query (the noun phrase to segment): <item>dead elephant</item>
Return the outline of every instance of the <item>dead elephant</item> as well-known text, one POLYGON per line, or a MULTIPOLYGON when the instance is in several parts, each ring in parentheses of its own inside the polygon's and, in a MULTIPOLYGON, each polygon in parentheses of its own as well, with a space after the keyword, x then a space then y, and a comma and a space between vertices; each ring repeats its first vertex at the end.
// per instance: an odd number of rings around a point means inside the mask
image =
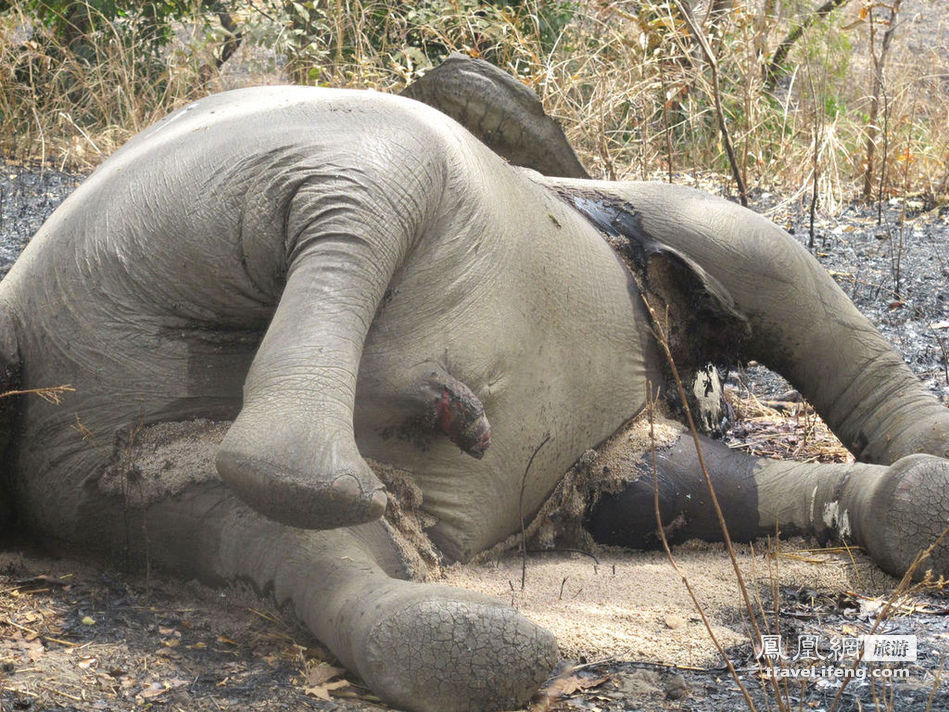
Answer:
MULTIPOLYGON (((410 473, 434 524, 427 532, 447 560, 465 560, 517 531, 522 510, 536 513, 571 464, 643 409, 649 385, 667 387, 669 374, 641 296, 670 314, 671 339, 683 371, 694 374, 720 359, 758 359, 785 375, 812 403, 861 463, 844 467, 757 461, 705 439, 703 448, 735 532, 749 537, 773 529, 840 534, 866 547, 884 569, 899 574, 948 524, 949 411, 935 400, 805 250, 772 223, 727 201, 673 185, 553 178, 508 164, 454 120, 414 100, 375 93, 298 87, 265 87, 211 96, 173 113, 132 140, 99 168, 50 218, 0 286, 0 352, 7 391, 69 383, 77 389, 60 406, 22 396, 6 412, 8 495, 23 525, 41 537, 114 554, 144 555, 183 575, 221 581, 244 576, 290 604, 309 629, 387 702, 417 710, 506 709, 526 701, 557 660, 556 640, 510 608, 465 591, 405 580, 404 560, 382 518, 388 496, 367 458, 410 473), (205 454, 187 447, 187 432, 203 428, 221 435, 205 454), (174 438, 160 436, 168 423, 181 423, 174 438), (523 485, 525 463, 545 437, 523 485)), ((684 516, 685 534, 716 535, 707 515, 690 505, 701 488, 695 450, 685 438, 664 451, 660 461, 667 517, 684 516)), ((634 483, 590 513, 590 529, 604 540, 637 543, 655 527, 641 502, 652 494, 634 483)), ((714 427, 716 403, 691 398, 714 427)), ((949 568, 944 546, 932 563, 941 574, 949 568)))

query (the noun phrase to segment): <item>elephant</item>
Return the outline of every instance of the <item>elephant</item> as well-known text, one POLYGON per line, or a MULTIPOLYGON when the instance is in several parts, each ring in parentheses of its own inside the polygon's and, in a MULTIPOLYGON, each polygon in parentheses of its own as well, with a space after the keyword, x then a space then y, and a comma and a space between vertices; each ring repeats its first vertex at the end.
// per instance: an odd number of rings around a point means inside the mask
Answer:
MULTIPOLYGON (((400 504, 387 477, 400 472, 418 492, 430 542, 444 561, 465 561, 516 533, 542 507, 570 467, 647 408, 657 390, 675 413, 694 412, 704 435, 675 437, 656 452, 662 514, 680 536, 722 536, 710 515, 699 452, 718 491, 728 526, 738 539, 782 529, 861 544, 885 571, 904 573, 919 550, 936 542, 929 568, 949 573, 949 552, 938 540, 949 515, 949 415, 804 248, 771 221, 726 200, 664 183, 599 181, 584 177, 574 155, 546 148, 557 132, 503 131, 505 91, 473 112, 469 102, 437 101, 427 88, 418 98, 477 115, 455 118, 412 98, 366 91, 270 85, 207 96, 159 120, 108 158, 49 218, 0 285, 0 351, 4 391, 27 392, 2 400, 7 519, 48 542, 136 562, 146 559, 179 574, 212 582, 247 580, 288 607, 343 663, 389 704, 413 710, 510 709, 529 699, 559 658, 554 636, 495 599, 412 578, 412 555, 385 514, 400 504), (730 450, 712 436, 722 418, 717 367, 753 358, 787 376, 856 456, 854 465, 824 465, 761 460, 730 450), (28 391, 61 384, 74 388, 55 404, 28 391), (688 386, 684 402, 672 384, 677 372, 688 386), (520 143, 525 150, 509 163, 501 155, 520 143)), ((597 541, 638 547, 656 539, 649 457, 620 485, 589 501, 583 524, 597 541)), ((498 74, 456 58, 455 65, 482 78, 498 74)))

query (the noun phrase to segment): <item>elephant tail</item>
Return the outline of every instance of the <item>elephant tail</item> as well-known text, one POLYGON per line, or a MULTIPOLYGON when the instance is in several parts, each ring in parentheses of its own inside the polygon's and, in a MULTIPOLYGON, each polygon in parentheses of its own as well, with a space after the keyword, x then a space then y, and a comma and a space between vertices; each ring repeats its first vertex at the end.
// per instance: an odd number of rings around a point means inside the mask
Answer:
POLYGON ((21 387, 21 366, 15 322, 6 304, 0 303, 0 531, 10 519, 11 513, 8 496, 11 473, 9 454, 13 431, 17 399, 12 394, 21 387))

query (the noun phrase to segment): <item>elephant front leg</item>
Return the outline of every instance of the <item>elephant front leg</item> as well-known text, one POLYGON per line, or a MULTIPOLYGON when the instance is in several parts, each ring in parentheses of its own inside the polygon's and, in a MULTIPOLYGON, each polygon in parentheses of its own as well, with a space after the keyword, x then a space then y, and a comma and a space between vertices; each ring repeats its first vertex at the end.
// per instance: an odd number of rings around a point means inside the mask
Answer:
MULTIPOLYGON (((852 465, 801 463, 757 458, 731 449, 703 436, 700 440, 703 456, 732 539, 747 540, 779 531, 785 534, 815 535, 819 540, 840 539, 862 546, 883 570, 901 577, 911 565, 917 553, 932 545, 949 525, 949 460, 927 455, 910 455, 889 466, 856 463, 852 465)), ((672 542, 696 538, 720 540, 722 535, 692 438, 685 435, 669 448, 657 453, 660 511, 666 534, 672 542)), ((654 472, 648 452, 639 464, 640 477, 618 494, 604 494, 587 515, 587 526, 594 538, 603 543, 645 547, 659 543, 654 512, 654 472)), ((932 568, 936 575, 949 574, 949 542, 941 542, 917 571, 917 576, 932 568)))
POLYGON ((506 605, 477 594, 440 585, 418 583, 389 577, 398 568, 399 558, 381 522, 327 531, 293 529, 270 521, 245 506, 219 485, 210 485, 152 506, 146 520, 150 555, 165 566, 206 580, 229 581, 249 578, 259 590, 271 591, 278 603, 289 604, 300 620, 354 673, 361 677, 375 694, 400 709, 441 711, 515 709, 526 702, 548 675, 560 656, 554 637, 506 605))

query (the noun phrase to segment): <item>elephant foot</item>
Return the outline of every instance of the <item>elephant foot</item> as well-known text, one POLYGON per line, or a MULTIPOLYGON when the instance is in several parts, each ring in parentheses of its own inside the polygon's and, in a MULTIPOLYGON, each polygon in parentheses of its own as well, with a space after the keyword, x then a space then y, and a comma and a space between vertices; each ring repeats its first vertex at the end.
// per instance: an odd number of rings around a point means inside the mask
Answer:
POLYGON ((279 409, 269 421, 258 423, 243 414, 233 423, 216 455, 216 466, 221 479, 245 502, 270 519, 293 527, 305 529, 327 529, 358 524, 377 519, 384 514, 388 500, 384 487, 360 455, 353 441, 343 437, 318 448, 310 444, 321 432, 296 439, 310 447, 299 446, 282 432, 279 409))
POLYGON ((877 455, 875 449, 884 448, 884 454, 878 456, 876 461, 885 462, 887 457, 894 462, 900 457, 912 454, 923 453, 942 458, 949 458, 949 409, 937 405, 929 415, 914 413, 907 419, 911 422, 904 422, 902 431, 894 428, 899 433, 894 437, 886 436, 881 438, 882 443, 872 443, 866 449, 871 457, 877 455))
MULTIPOLYGON (((902 576, 913 563, 917 555, 931 545, 949 526, 949 460, 921 454, 904 457, 890 466, 869 491, 869 503, 864 507, 859 506, 860 492, 856 492, 857 507, 853 523, 855 536, 881 568, 895 575, 902 576)), ((949 574, 949 541, 943 540, 934 549, 929 557, 920 564, 914 576, 919 579, 930 568, 936 576, 949 574)), ((856 489, 863 484, 857 479, 849 484, 856 489)))
POLYGON ((398 581, 386 581, 382 590, 365 593, 359 600, 363 603, 345 614, 354 631, 350 663, 375 693, 397 707, 421 711, 488 710, 515 709, 524 704, 546 678, 560 657, 554 636, 505 605, 482 596, 444 586, 412 584, 398 581))

